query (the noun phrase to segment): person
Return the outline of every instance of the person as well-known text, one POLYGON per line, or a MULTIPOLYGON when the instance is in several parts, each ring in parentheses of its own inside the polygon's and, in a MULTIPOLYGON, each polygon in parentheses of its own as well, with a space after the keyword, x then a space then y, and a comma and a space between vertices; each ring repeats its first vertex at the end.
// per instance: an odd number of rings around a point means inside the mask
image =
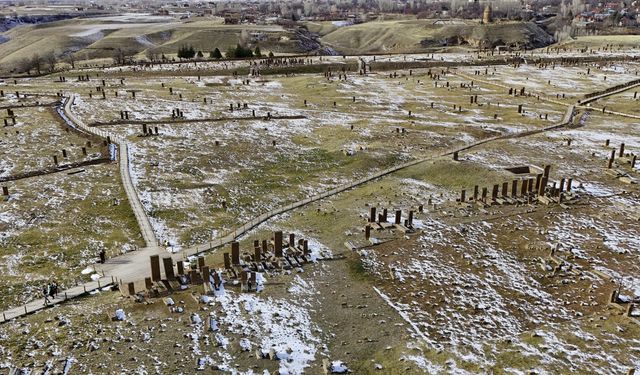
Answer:
POLYGON ((49 296, 49 289, 50 285, 48 283, 47 285, 43 287, 44 305, 47 306, 48 306, 49 302, 50 302, 48 298, 49 296))
POLYGON ((57 298, 58 290, 58 285, 56 281, 54 280, 51 285, 51 290, 50 290, 52 299, 53 298, 57 298))
POLYGON ((104 249, 101 249, 99 255, 101 265, 102 264, 104 264, 106 260, 106 254, 104 249))

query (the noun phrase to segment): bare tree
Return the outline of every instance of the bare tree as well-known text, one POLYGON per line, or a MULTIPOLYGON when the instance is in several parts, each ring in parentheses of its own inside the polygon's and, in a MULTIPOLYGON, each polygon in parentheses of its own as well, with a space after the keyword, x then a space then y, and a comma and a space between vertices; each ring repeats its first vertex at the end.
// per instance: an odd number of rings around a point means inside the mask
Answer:
POLYGON ((20 73, 24 72, 25 73, 30 74, 30 73, 33 68, 32 64, 32 60, 28 58, 22 58, 17 62, 16 67, 16 71, 20 73))
POLYGON ((35 69, 38 75, 42 74, 42 69, 44 64, 44 60, 40 55, 36 54, 34 54, 31 58, 31 69, 28 70, 35 69))
POLYGON ((250 39, 250 37, 249 32, 245 29, 243 29, 240 34, 239 39, 239 44, 244 47, 245 46, 247 45, 250 39))
POLYGON ((123 65, 130 61, 132 56, 134 56, 136 52, 132 49, 124 49, 119 47, 114 50, 113 60, 114 58, 114 63, 118 65, 123 65))
POLYGON ((65 57, 64 61, 70 65, 72 69, 75 69, 75 66, 76 58, 74 54, 75 53, 70 53, 65 57))
POLYGON ((48 72, 54 72, 56 67, 57 62, 57 58, 54 51, 50 51, 43 58, 48 72))
POLYGON ((152 62, 158 60, 159 54, 158 55, 158 50, 155 48, 150 48, 145 51, 145 55, 148 60, 152 62))

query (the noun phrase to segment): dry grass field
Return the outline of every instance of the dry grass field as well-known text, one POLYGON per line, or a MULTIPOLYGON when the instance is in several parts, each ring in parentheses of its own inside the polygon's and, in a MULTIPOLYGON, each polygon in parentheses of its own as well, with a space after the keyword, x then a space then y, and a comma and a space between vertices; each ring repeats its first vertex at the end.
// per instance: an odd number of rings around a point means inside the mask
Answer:
POLYGON ((207 55, 217 47, 224 52, 239 41, 244 31, 249 37, 249 42, 260 46, 264 52, 293 53, 301 51, 293 32, 276 25, 224 25, 221 18, 213 18, 186 20, 179 20, 175 18, 140 14, 128 14, 128 15, 66 20, 34 25, 24 25, 16 27, 2 34, 8 40, 0 45, 0 63, 5 74, 18 64, 22 59, 31 58, 34 54, 45 55, 53 52, 56 56, 73 54, 81 67, 85 60, 89 64, 97 59, 110 58, 115 55, 115 50, 119 48, 131 51, 141 59, 146 59, 146 51, 153 50, 156 55, 164 54, 170 58, 175 56, 179 48, 184 45, 191 46, 207 55))
POLYGON ((335 50, 350 54, 377 53, 418 53, 430 49, 439 49, 444 47, 461 45, 468 48, 491 48, 498 45, 517 45, 531 47, 541 47, 550 43, 549 36, 536 25, 524 23, 499 23, 487 25, 481 25, 473 21, 460 21, 437 23, 428 18, 427 20, 412 20, 374 21, 355 25, 336 28, 329 25, 323 25, 311 24, 309 28, 322 35, 321 41, 335 50))
MULTIPOLYGON (((1 81, 0 106, 14 108, 18 124, 3 128, 1 177, 47 167, 52 154, 67 146, 80 161, 112 152, 97 140, 85 159, 76 152, 91 136, 71 130, 56 107, 19 107, 61 91, 75 97, 69 111, 86 124, 128 144, 128 173, 160 245, 159 251, 195 271, 198 260, 185 254, 183 249, 218 238, 261 214, 409 161, 424 161, 274 217, 236 239, 243 253, 254 254, 254 241, 273 239, 276 230, 308 240, 311 262, 257 271, 255 291, 241 292, 242 281, 223 269, 228 246, 204 253, 206 266, 219 272, 225 282, 215 291, 206 283, 154 283, 159 295, 140 288, 136 297, 108 289, 0 325, 0 375, 17 366, 41 373, 183 373, 204 372, 322 374, 325 367, 348 367, 353 373, 506 374, 621 373, 640 366, 638 308, 624 301, 640 301, 637 218, 639 214, 638 166, 629 165, 640 146, 636 119, 598 112, 601 106, 634 114, 633 88, 577 108, 571 121, 558 128, 569 106, 589 93, 637 79, 638 62, 621 60, 583 65, 538 66, 533 64, 400 69, 360 75, 353 71, 328 73, 329 66, 357 67, 358 57, 316 58, 313 74, 297 66, 282 74, 232 76, 229 71, 248 69, 247 61, 86 70, 90 81, 77 81, 80 71, 65 72, 66 83, 56 76, 1 81), (551 165, 548 190, 571 177, 573 185, 562 204, 518 197, 502 198, 485 205, 468 199, 476 185, 482 189, 531 178, 551 165), (390 221, 400 209, 402 223, 412 210, 412 227, 370 224, 370 208, 388 209, 390 221), (609 155, 625 143, 625 152, 607 169, 609 155), (610 292, 618 289, 621 297, 610 305, 610 292), (367 224, 373 225, 371 241, 364 238, 367 224), (143 124, 159 132, 142 136, 143 124), (16 91, 33 95, 19 100, 11 94, 16 91), (468 146, 453 158, 450 151, 468 146), (465 202, 459 201, 462 188, 466 190, 465 202)), ((65 287, 93 277, 97 253, 103 249, 115 264, 121 252, 145 251, 139 227, 122 184, 118 160, 3 182, 11 194, 0 201, 0 268, 3 309, 34 298, 49 279, 58 279, 65 287)), ((190 38, 210 38, 184 22, 164 41, 157 30, 147 35, 151 42, 168 46, 190 38)), ((105 44, 137 34, 135 29, 113 31, 100 40, 105 44)), ((427 58, 448 62, 478 58, 469 54, 439 54, 427 58)), ((348 29, 313 25, 327 37, 348 29)), ((385 61, 405 61, 406 55, 391 55, 385 61)), ((151 268, 145 257, 139 272, 151 268)), ((537 50, 536 56, 556 54, 537 50)))

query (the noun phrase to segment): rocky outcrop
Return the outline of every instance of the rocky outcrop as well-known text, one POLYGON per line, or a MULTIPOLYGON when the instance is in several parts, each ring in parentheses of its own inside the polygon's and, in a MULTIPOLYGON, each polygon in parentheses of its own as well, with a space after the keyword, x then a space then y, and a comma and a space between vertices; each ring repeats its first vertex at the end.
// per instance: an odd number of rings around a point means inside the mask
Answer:
POLYGON ((319 39, 319 35, 316 33, 309 32, 306 28, 302 27, 296 30, 295 34, 299 44, 300 49, 305 52, 315 52, 321 55, 339 55, 339 53, 333 49, 327 46, 323 46, 319 39))
POLYGON ((5 17, 2 19, 0 19, 0 32, 4 32, 9 30, 17 26, 25 24, 38 24, 58 21, 73 18, 77 16, 69 14, 60 14, 58 15, 41 15, 27 16, 5 17))
POLYGON ((471 26, 472 25, 455 25, 445 26, 435 34, 433 38, 425 39, 420 42, 423 47, 467 46, 475 48, 486 49, 501 47, 501 46, 509 49, 524 49, 541 48, 554 42, 554 38, 534 23, 501 23, 471 26))

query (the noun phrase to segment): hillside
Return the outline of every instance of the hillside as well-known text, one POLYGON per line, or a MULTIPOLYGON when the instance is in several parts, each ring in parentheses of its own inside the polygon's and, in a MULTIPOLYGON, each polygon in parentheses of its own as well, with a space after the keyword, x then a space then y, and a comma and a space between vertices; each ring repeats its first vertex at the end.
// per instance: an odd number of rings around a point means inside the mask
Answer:
POLYGON ((480 25, 475 22, 457 22, 453 24, 434 23, 434 20, 412 20, 408 21, 391 21, 373 22, 338 28, 333 31, 328 27, 315 27, 315 30, 330 31, 321 37, 322 42, 342 53, 350 54, 392 52, 397 53, 420 52, 426 49, 453 46, 468 46, 474 48, 488 48, 504 45, 512 47, 524 47, 529 48, 542 47, 552 43, 552 37, 538 26, 532 23, 498 23, 487 25, 480 25))
POLYGON ((0 65, 5 73, 17 64, 20 60, 31 57, 35 54, 43 55, 53 51, 58 56, 74 53, 79 60, 112 57, 116 48, 129 49, 142 56, 148 50, 152 49, 158 53, 175 54, 181 45, 193 45, 196 50, 201 50, 206 53, 217 47, 224 51, 231 46, 235 46, 244 30, 248 36, 250 45, 259 45, 263 51, 272 51, 282 53, 301 52, 296 33, 275 25, 224 25, 220 18, 215 18, 181 21, 171 17, 150 16, 141 14, 83 19, 66 20, 41 24, 22 25, 0 34, 0 59, 0 65))

